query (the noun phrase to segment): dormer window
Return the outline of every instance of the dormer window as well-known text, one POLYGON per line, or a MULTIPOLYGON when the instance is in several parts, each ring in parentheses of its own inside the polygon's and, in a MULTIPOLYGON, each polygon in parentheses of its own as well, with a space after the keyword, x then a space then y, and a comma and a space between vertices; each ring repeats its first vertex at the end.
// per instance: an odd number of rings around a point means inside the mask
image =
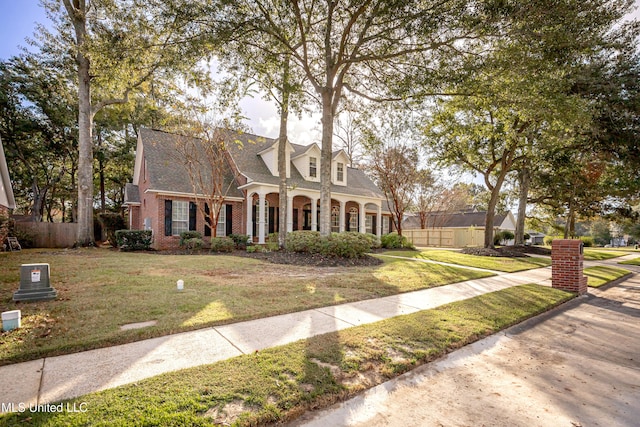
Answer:
POLYGON ((337 181, 339 182, 343 182, 344 180, 344 164, 340 162, 338 162, 337 165, 337 181))
POLYGON ((314 178, 318 177, 317 176, 317 158, 315 157, 310 157, 309 160, 309 177, 314 178))

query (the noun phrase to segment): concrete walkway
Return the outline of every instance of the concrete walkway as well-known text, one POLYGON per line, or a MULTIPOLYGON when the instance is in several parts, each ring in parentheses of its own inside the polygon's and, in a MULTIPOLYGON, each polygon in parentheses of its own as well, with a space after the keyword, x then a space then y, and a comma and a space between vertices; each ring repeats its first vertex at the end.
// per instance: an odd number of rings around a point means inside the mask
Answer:
MULTIPOLYGON (((577 298, 549 312, 451 353, 439 360, 425 365, 325 410, 305 414, 290 425, 310 427, 328 426, 425 427, 458 426, 533 427, 560 426, 564 427, 597 426, 631 427, 640 425, 640 324, 640 274, 636 273, 620 282, 598 289, 589 289, 589 295, 577 298)), ((616 264, 620 259, 597 262, 603 264, 616 264)))
POLYGON ((209 328, 94 350, 42 359, 0 367, 0 383, 6 386, 0 388, 0 402, 6 404, 10 403, 39 404, 50 403, 134 382, 166 372, 207 364, 270 347, 289 343, 313 336, 432 308, 448 303, 526 283, 550 284, 551 269, 549 267, 510 274, 500 273, 496 276, 386 297, 327 307, 209 328))

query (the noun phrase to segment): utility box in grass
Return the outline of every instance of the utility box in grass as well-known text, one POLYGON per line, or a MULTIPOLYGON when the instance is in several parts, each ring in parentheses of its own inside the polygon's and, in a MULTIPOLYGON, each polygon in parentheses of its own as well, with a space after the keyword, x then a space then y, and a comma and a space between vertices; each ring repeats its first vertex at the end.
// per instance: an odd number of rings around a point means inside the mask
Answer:
POLYGON ((13 301, 36 301, 51 300, 57 298, 57 291, 50 286, 50 271, 49 264, 23 264, 20 268, 20 289, 13 294, 13 301))
POLYGON ((3 331, 10 331, 19 328, 21 325, 21 310, 11 310, 13 311, 1 312, 2 328, 3 331))

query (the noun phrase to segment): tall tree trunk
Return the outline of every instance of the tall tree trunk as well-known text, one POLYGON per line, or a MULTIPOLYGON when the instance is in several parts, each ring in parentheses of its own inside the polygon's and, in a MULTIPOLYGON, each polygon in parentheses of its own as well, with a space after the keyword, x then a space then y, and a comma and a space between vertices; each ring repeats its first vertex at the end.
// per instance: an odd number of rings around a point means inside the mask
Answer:
POLYGON ((573 201, 569 202, 569 207, 568 212, 566 218, 566 222, 565 226, 564 235, 563 234, 564 239, 568 239, 571 236, 573 236, 575 216, 574 207, 573 201))
POLYGON ((34 177, 32 185, 33 200, 31 212, 32 221, 37 222, 41 222, 43 217, 44 206, 44 202, 47 192, 47 188, 41 189, 38 184, 36 179, 34 177))
POLYGON ((106 203, 105 184, 104 161, 104 153, 102 149, 102 133, 97 131, 97 143, 99 151, 98 159, 99 179, 100 205, 100 212, 103 213, 106 211, 106 203))
POLYGON ((322 93, 322 136, 321 159, 320 170, 321 186, 320 195, 320 231, 321 235, 326 236, 331 233, 331 173, 332 151, 333 119, 332 109, 333 99, 333 90, 325 87, 322 93))
POLYGON ((92 118, 90 82, 90 60, 85 51, 86 45, 87 31, 86 27, 88 6, 84 0, 68 0, 64 0, 64 4, 75 31, 76 39, 76 61, 78 68, 78 91, 79 107, 78 126, 79 130, 78 139, 79 154, 78 163, 78 210, 77 214, 78 222, 76 241, 76 246, 95 246, 93 231, 93 163, 92 118))
POLYGON ((287 54, 283 67, 282 75, 281 102, 278 156, 279 182, 279 224, 278 243, 281 248, 284 248, 286 243, 288 202, 287 193, 287 177, 286 173, 287 165, 287 125, 289 110, 289 63, 290 59, 287 54))
POLYGON ((402 228, 403 214, 402 212, 398 212, 397 215, 397 231, 398 235, 402 236, 402 228))
POLYGON ((494 232, 493 228, 495 215, 495 211, 499 197, 502 185, 506 175, 505 168, 502 168, 495 185, 492 186, 490 199, 488 205, 485 220, 484 247, 487 248, 494 248, 494 232))
POLYGON ((519 200, 515 234, 515 245, 524 245, 524 242, 526 210, 527 201, 530 184, 530 172, 526 164, 519 172, 518 176, 519 180, 519 200))

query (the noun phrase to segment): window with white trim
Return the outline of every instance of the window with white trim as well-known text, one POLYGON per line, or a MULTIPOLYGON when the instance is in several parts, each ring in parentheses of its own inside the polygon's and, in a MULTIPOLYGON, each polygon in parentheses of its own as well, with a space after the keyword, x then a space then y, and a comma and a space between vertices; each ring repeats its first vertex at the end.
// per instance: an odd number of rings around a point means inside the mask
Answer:
POLYGON ((338 206, 333 206, 331 212, 331 220, 332 232, 338 232, 340 231, 340 227, 339 208, 338 206))
POLYGON ((173 236, 179 236, 183 232, 188 231, 189 227, 189 202, 184 201, 172 200, 172 217, 171 230, 173 236))
POLYGON ((223 204, 220 209, 218 217, 217 227, 216 234, 218 237, 222 237, 226 236, 226 204, 223 204))
POLYGON ((357 208, 351 208, 349 212, 349 230, 352 231, 359 231, 358 228, 358 212, 357 208))
POLYGON ((340 162, 338 162, 337 165, 337 182, 343 182, 344 180, 344 164, 340 162))
POLYGON ((373 229, 373 215, 366 215, 365 219, 366 233, 375 234, 376 234, 373 229))
POLYGON ((389 219, 391 219, 387 216, 383 216, 382 221, 383 219, 382 223, 383 225, 382 234, 386 234, 389 233, 389 219))
POLYGON ((309 157, 309 177, 316 178, 317 176, 317 158, 315 157, 309 157))

